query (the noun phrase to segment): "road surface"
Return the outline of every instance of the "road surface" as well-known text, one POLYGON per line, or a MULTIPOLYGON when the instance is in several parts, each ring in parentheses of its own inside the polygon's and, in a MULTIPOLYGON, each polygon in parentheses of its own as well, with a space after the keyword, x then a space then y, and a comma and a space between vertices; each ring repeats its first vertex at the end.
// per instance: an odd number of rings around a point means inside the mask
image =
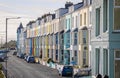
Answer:
MULTIPOLYGON (((28 63, 25 61, 24 60, 24 59, 17 58, 17 57, 12 55, 12 52, 8 53, 8 58, 9 56, 7 64, 8 74, 9 77, 7 78, 62 78, 62 77, 58 75, 58 71, 55 69, 50 68, 46 66, 39 64, 28 63)), ((5 62, 3 64, 5 67, 5 62)))

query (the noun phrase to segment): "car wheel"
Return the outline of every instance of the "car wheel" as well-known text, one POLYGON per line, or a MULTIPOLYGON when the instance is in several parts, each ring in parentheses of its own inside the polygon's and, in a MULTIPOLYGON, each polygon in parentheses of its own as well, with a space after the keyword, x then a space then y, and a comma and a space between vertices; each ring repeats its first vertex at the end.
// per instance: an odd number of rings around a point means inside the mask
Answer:
POLYGON ((59 76, 61 76, 63 75, 59 73, 59 76))

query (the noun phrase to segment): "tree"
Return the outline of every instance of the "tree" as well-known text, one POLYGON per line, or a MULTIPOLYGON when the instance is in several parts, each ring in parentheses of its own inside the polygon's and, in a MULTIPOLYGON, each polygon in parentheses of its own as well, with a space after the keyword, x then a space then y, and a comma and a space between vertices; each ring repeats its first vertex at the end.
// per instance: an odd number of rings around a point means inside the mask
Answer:
MULTIPOLYGON (((8 42, 7 45, 8 48, 16 48, 16 41, 14 40, 12 40, 8 42)), ((6 43, 5 42, 1 48, 5 48, 6 47, 6 43)))

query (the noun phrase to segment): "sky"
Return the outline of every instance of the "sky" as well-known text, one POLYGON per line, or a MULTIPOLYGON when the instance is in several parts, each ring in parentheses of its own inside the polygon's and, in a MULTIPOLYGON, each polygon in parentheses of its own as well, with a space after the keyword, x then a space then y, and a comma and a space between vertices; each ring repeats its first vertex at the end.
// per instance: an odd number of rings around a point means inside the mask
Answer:
POLYGON ((25 26, 26 28, 26 25, 29 21, 34 20, 35 20, 42 15, 46 13, 55 13, 53 12, 59 8, 64 8, 64 3, 65 5, 66 1, 70 1, 74 3, 75 4, 81 1, 82 0, 0 0, 0 40, 1 40, 0 42, 4 42, 5 40, 5 31, 6 23, 5 19, 7 18, 11 18, 22 17, 19 19, 9 19, 7 24, 8 26, 8 41, 12 40, 16 40, 17 33, 16 32, 18 25, 19 27, 20 22, 22 22, 24 28, 25 26))

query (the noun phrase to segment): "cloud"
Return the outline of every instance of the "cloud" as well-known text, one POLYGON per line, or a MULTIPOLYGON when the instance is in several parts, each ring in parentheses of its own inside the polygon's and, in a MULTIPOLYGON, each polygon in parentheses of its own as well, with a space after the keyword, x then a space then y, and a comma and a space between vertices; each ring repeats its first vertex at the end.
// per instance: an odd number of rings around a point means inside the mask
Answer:
POLYGON ((9 8, 10 7, 6 4, 2 3, 0 3, 0 7, 5 7, 9 8))
MULTIPOLYGON (((8 21, 8 40, 15 39, 16 39, 16 32, 18 25, 19 27, 20 22, 22 22, 24 27, 26 26, 26 25, 29 21, 37 19, 37 17, 39 17, 45 13, 52 12, 53 12, 57 9, 59 8, 63 8, 66 1, 69 1, 67 0, 0 0, 0 29, 1 27, 0 31, 5 31, 5 18, 10 17, 22 17, 21 19, 9 20, 8 21)), ((71 1, 75 3, 80 2, 80 0, 68 0, 71 1)))
POLYGON ((71 1, 78 2, 78 0, 16 0, 13 2, 14 1, 9 1, 5 3, 1 3, 0 6, 1 6, 5 9, 2 9, 2 11, 6 11, 12 13, 17 13, 24 14, 32 16, 36 16, 34 15, 38 16, 42 15, 42 14, 50 12, 54 12, 55 10, 59 8, 64 7, 65 2, 67 1, 71 1))

